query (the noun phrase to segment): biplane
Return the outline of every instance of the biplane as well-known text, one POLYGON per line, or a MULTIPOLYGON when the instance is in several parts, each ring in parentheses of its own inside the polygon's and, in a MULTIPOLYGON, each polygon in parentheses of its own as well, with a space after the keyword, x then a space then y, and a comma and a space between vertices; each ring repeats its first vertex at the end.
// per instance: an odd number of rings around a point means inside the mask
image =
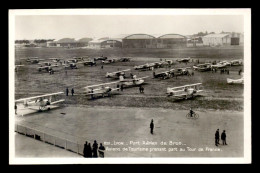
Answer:
POLYGON ((189 67, 185 67, 187 68, 179 68, 175 70, 174 75, 175 76, 189 75, 190 73, 189 69, 191 68, 189 67))
POLYGON ((193 69, 201 72, 207 71, 211 71, 212 69, 211 65, 212 66, 210 63, 204 63, 206 64, 201 64, 195 65, 194 64, 193 69))
POLYGON ((241 59, 237 60, 230 61, 231 66, 238 66, 243 65, 243 60, 241 59))
POLYGON ((121 58, 117 61, 124 62, 129 62, 130 60, 130 58, 121 58))
POLYGON ((178 61, 180 63, 188 63, 190 61, 190 57, 186 58, 179 59, 175 60, 178 61))
POLYGON ((57 63, 61 61, 61 59, 59 58, 48 58, 51 60, 55 63, 57 63))
POLYGON ((176 99, 187 99, 195 97, 198 93, 202 92, 201 87, 202 83, 197 83, 195 84, 187 85, 176 87, 170 88, 169 86, 167 89, 167 96, 171 96, 175 98, 176 99))
POLYGON ((109 58, 105 57, 101 56, 102 57, 96 57, 95 56, 94 61, 102 60, 105 60, 109 58))
POLYGON ((42 62, 44 63, 39 63, 40 65, 40 67, 38 67, 38 71, 40 72, 44 70, 46 70, 48 72, 54 70, 51 68, 56 67, 58 67, 58 64, 53 64, 49 62, 42 62))
POLYGON ((65 92, 56 92, 58 93, 54 93, 37 96, 15 100, 15 102, 17 106, 17 114, 22 116, 27 114, 44 111, 48 110, 59 107, 53 104, 55 104, 66 101, 63 99, 62 99, 54 101, 52 100, 55 99, 57 95, 63 94, 65 92))
POLYGON ((157 73, 153 72, 153 77, 156 78, 160 78, 167 79, 171 77, 174 77, 174 73, 175 69, 171 69, 168 71, 162 72, 155 74, 157 73))
POLYGON ((134 69, 137 70, 153 70, 154 69, 154 65, 156 64, 151 63, 147 63, 147 64, 136 66, 134 66, 134 69))
POLYGON ((111 92, 115 91, 119 91, 119 85, 115 88, 110 87, 109 85, 118 83, 118 80, 117 82, 113 82, 100 84, 89 86, 83 87, 87 90, 84 92, 84 94, 85 92, 88 97, 90 95, 92 99, 97 95, 102 95, 100 96, 105 97, 105 95, 110 96, 111 94, 111 92))
POLYGON ((86 67, 87 65, 94 66, 95 65, 96 67, 96 62, 93 60, 87 60, 83 61, 83 63, 86 67))
POLYGON ((20 58, 22 59, 26 59, 26 62, 30 62, 32 64, 38 64, 39 62, 44 60, 45 59, 40 59, 37 57, 29 57, 27 58, 20 58))
POLYGON ((226 68, 227 66, 231 66, 231 63, 230 63, 226 61, 222 61, 220 62, 216 63, 218 64, 212 65, 211 66, 212 69, 217 69, 226 68))
POLYGON ((144 83, 144 79, 150 77, 148 76, 140 78, 137 78, 135 74, 133 77, 133 79, 124 79, 124 77, 122 76, 119 77, 122 86, 127 87, 138 86, 144 83))
POLYGON ((111 58, 111 59, 102 60, 103 65, 104 64, 108 64, 113 63, 119 60, 115 58, 111 58))
POLYGON ((126 71, 130 71, 130 69, 125 69, 127 70, 123 70, 115 72, 110 72, 112 73, 107 72, 106 74, 106 78, 114 78, 119 79, 119 76, 121 76, 125 77, 125 73, 126 71))

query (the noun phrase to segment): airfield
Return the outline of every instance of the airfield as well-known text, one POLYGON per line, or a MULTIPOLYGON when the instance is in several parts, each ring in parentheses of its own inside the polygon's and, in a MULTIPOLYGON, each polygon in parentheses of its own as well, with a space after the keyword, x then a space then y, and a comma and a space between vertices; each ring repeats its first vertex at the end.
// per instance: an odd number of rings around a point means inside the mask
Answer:
MULTIPOLYGON (((167 59, 171 59, 174 63, 171 67, 155 69, 155 73, 182 67, 191 67, 198 62, 202 63, 226 60, 244 59, 243 47, 235 47, 221 48, 217 47, 211 48, 162 49, 77 49, 55 48, 31 48, 15 49, 15 64, 25 64, 26 66, 19 69, 15 74, 15 99, 63 91, 68 87, 70 91, 73 86, 75 92, 75 96, 67 95, 58 96, 65 100, 61 107, 47 112, 37 113, 15 118, 16 123, 41 129, 50 133, 55 133, 61 137, 68 136, 82 144, 86 140, 92 143, 96 139, 98 143, 111 142, 105 145, 106 149, 116 147, 110 145, 115 141, 124 143, 121 147, 131 147, 130 141, 152 141, 158 144, 162 141, 168 142, 170 141, 181 142, 185 148, 216 148, 214 144, 214 135, 217 128, 227 131, 227 146, 219 146, 220 151, 207 151, 203 152, 195 151, 170 152, 158 151, 147 152, 143 151, 129 151, 125 152, 107 151, 106 157, 243 157, 243 131, 244 109, 243 105, 244 89, 243 85, 228 85, 226 78, 239 79, 238 71, 244 66, 229 67, 230 73, 226 74, 207 72, 200 72, 194 71, 194 76, 180 76, 168 79, 153 79, 152 71, 134 71, 133 66, 167 59), (131 68, 131 71, 125 73, 127 78, 131 72, 139 77, 151 76, 145 80, 144 93, 139 93, 138 87, 129 88, 116 92, 110 97, 101 98, 92 100, 83 94, 85 86, 117 81, 114 79, 104 77, 107 72, 123 70, 131 68), (79 69, 73 69, 65 70, 62 66, 54 69, 54 74, 37 71, 38 64, 26 64, 20 59, 28 57, 38 57, 42 59, 55 58, 69 59, 74 57, 87 56, 94 58, 102 55, 112 58, 119 58, 124 57, 131 58, 131 62, 118 62, 110 64, 104 64, 101 70, 101 61, 94 67, 78 65, 79 69), (195 83, 203 83, 203 95, 190 100, 175 101, 170 97, 166 97, 166 88, 185 85, 195 83), (190 107, 200 115, 199 119, 192 120, 185 117, 190 107), (179 58, 189 57, 194 61, 186 64, 175 62, 179 58), (155 127, 153 136, 149 132, 149 126, 151 119, 154 119, 155 127)), ((139 146, 151 148, 156 147, 151 145, 136 145, 132 148, 139 146)), ((166 150, 172 146, 166 144, 166 150)))

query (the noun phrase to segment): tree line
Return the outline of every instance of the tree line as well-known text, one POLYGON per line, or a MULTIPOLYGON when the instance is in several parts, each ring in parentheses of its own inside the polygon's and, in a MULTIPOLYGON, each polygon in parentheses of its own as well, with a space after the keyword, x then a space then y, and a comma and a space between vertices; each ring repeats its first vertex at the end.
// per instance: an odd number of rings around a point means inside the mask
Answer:
MULTIPOLYGON (((56 40, 54 39, 36 39, 32 41, 34 42, 32 43, 47 43, 45 42, 56 40)), ((31 42, 28 40, 15 40, 15 43, 18 44, 28 44, 31 42)))

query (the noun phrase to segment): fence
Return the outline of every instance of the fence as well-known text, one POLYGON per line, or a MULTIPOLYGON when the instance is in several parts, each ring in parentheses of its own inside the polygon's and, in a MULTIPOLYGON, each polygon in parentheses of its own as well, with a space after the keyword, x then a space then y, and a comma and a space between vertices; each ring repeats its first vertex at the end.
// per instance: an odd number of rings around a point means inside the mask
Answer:
POLYGON ((26 136, 31 137, 37 140, 50 144, 54 145, 54 146, 62 148, 72 152, 76 153, 80 155, 83 155, 83 152, 84 144, 80 142, 76 142, 66 139, 59 137, 54 135, 48 134, 42 131, 29 127, 24 126, 19 124, 15 124, 15 132, 22 134, 26 136))

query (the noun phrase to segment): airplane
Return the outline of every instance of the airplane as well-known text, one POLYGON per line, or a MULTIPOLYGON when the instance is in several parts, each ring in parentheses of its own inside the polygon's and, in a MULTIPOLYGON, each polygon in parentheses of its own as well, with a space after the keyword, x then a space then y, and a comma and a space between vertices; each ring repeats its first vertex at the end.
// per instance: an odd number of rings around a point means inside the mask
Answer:
POLYGON ((121 85, 125 87, 125 86, 128 87, 136 86, 140 85, 144 83, 144 79, 150 77, 148 76, 140 78, 136 78, 136 74, 135 76, 134 74, 133 79, 124 79, 124 77, 122 76, 119 77, 121 83, 122 83, 121 85))
POLYGON ((87 58, 89 56, 85 56, 83 57, 73 57, 73 59, 76 59, 78 61, 84 61, 84 58, 87 58))
POLYGON ((153 77, 156 78, 161 78, 166 79, 174 76, 174 73, 175 69, 171 69, 171 70, 163 72, 157 73, 157 75, 154 71, 153 73, 153 77))
POLYGON ((44 63, 39 63, 40 67, 38 67, 38 71, 41 72, 42 70, 46 70, 48 72, 54 69, 51 68, 55 67, 58 67, 58 64, 54 64, 54 66, 52 63, 48 62, 42 62, 44 63))
POLYGON ((25 66, 23 65, 15 65, 15 72, 17 72, 19 68, 25 66))
POLYGON ((230 61, 231 65, 232 66, 236 66, 243 65, 243 63, 242 59, 238 59, 240 60, 236 60, 230 61))
POLYGON ((94 61, 103 60, 109 59, 106 57, 100 56, 102 57, 98 57, 94 58, 94 61))
POLYGON ((113 63, 119 60, 115 58, 110 59, 102 60, 102 63, 107 64, 113 63))
POLYGON ((117 83, 120 83, 117 81, 115 82, 106 83, 95 85, 83 87, 87 90, 85 92, 87 96, 90 95, 92 99, 93 99, 95 95, 100 95, 104 98, 107 93, 107 96, 110 96, 111 92, 115 91, 119 91, 119 86, 118 88, 119 84, 116 88, 111 88, 109 85, 117 83))
POLYGON ((211 65, 212 70, 213 68, 217 69, 226 68, 227 66, 231 66, 231 63, 230 63, 226 61, 223 61, 219 62, 217 64, 213 65, 211 65))
MULTIPOLYGON (((244 77, 240 78, 242 79, 233 79, 227 78, 227 83, 230 84, 244 84, 244 77)), ((240 74, 243 75, 243 74, 244 73, 240 74)))
POLYGON ((211 71, 212 69, 212 65, 209 63, 204 63, 206 64, 201 64, 195 65, 194 64, 193 69, 201 72, 207 71, 211 71))
POLYGON ((59 107, 54 105, 55 104, 66 101, 64 100, 66 99, 61 99, 56 101, 52 101, 53 96, 56 97, 54 96, 62 94, 65 92, 56 92, 58 93, 54 93, 37 96, 25 98, 15 100, 15 103, 19 103, 17 105, 17 111, 22 113, 18 113, 19 116, 19 114, 23 116, 24 115, 36 112, 39 112, 48 110, 59 107), (19 104, 20 103, 22 104, 19 104))
POLYGON ((154 69, 154 65, 156 64, 151 63, 147 63, 147 64, 136 66, 134 66, 134 69, 137 70, 153 70, 154 69))
POLYGON ((190 61, 190 57, 186 58, 178 59, 175 61, 179 61, 177 62, 182 63, 183 62, 184 63, 188 63, 190 61))
POLYGON ((57 58, 48 58, 51 60, 56 63, 61 61, 61 59, 57 58))
POLYGON ((124 62, 129 62, 130 60, 130 58, 121 58, 117 61, 124 62))
POLYGON ((116 71, 118 72, 113 72, 109 73, 108 71, 106 74, 106 78, 117 78, 118 80, 119 76, 121 76, 125 77, 125 73, 126 71, 130 71, 130 69, 125 69, 127 70, 116 71))
POLYGON ((20 58, 22 59, 26 59, 26 62, 31 62, 29 63, 35 64, 39 63, 39 62, 44 60, 45 59, 40 59, 37 57, 30 57, 26 58, 20 58))
POLYGON ((183 86, 170 88, 169 86, 167 89, 167 93, 166 93, 168 97, 171 96, 177 99, 184 99, 193 98, 198 93, 202 92, 203 90, 200 89, 200 88, 202 84, 203 83, 195 83, 197 84, 185 85, 183 86))
POLYGON ((174 76, 178 76, 185 75, 191 74, 190 73, 188 69, 190 69, 190 67, 185 67, 187 68, 179 68, 174 72, 174 76))
POLYGON ((83 63, 85 66, 90 65, 91 66, 95 65, 96 67, 96 62, 93 60, 85 60, 87 61, 83 61, 83 63))

